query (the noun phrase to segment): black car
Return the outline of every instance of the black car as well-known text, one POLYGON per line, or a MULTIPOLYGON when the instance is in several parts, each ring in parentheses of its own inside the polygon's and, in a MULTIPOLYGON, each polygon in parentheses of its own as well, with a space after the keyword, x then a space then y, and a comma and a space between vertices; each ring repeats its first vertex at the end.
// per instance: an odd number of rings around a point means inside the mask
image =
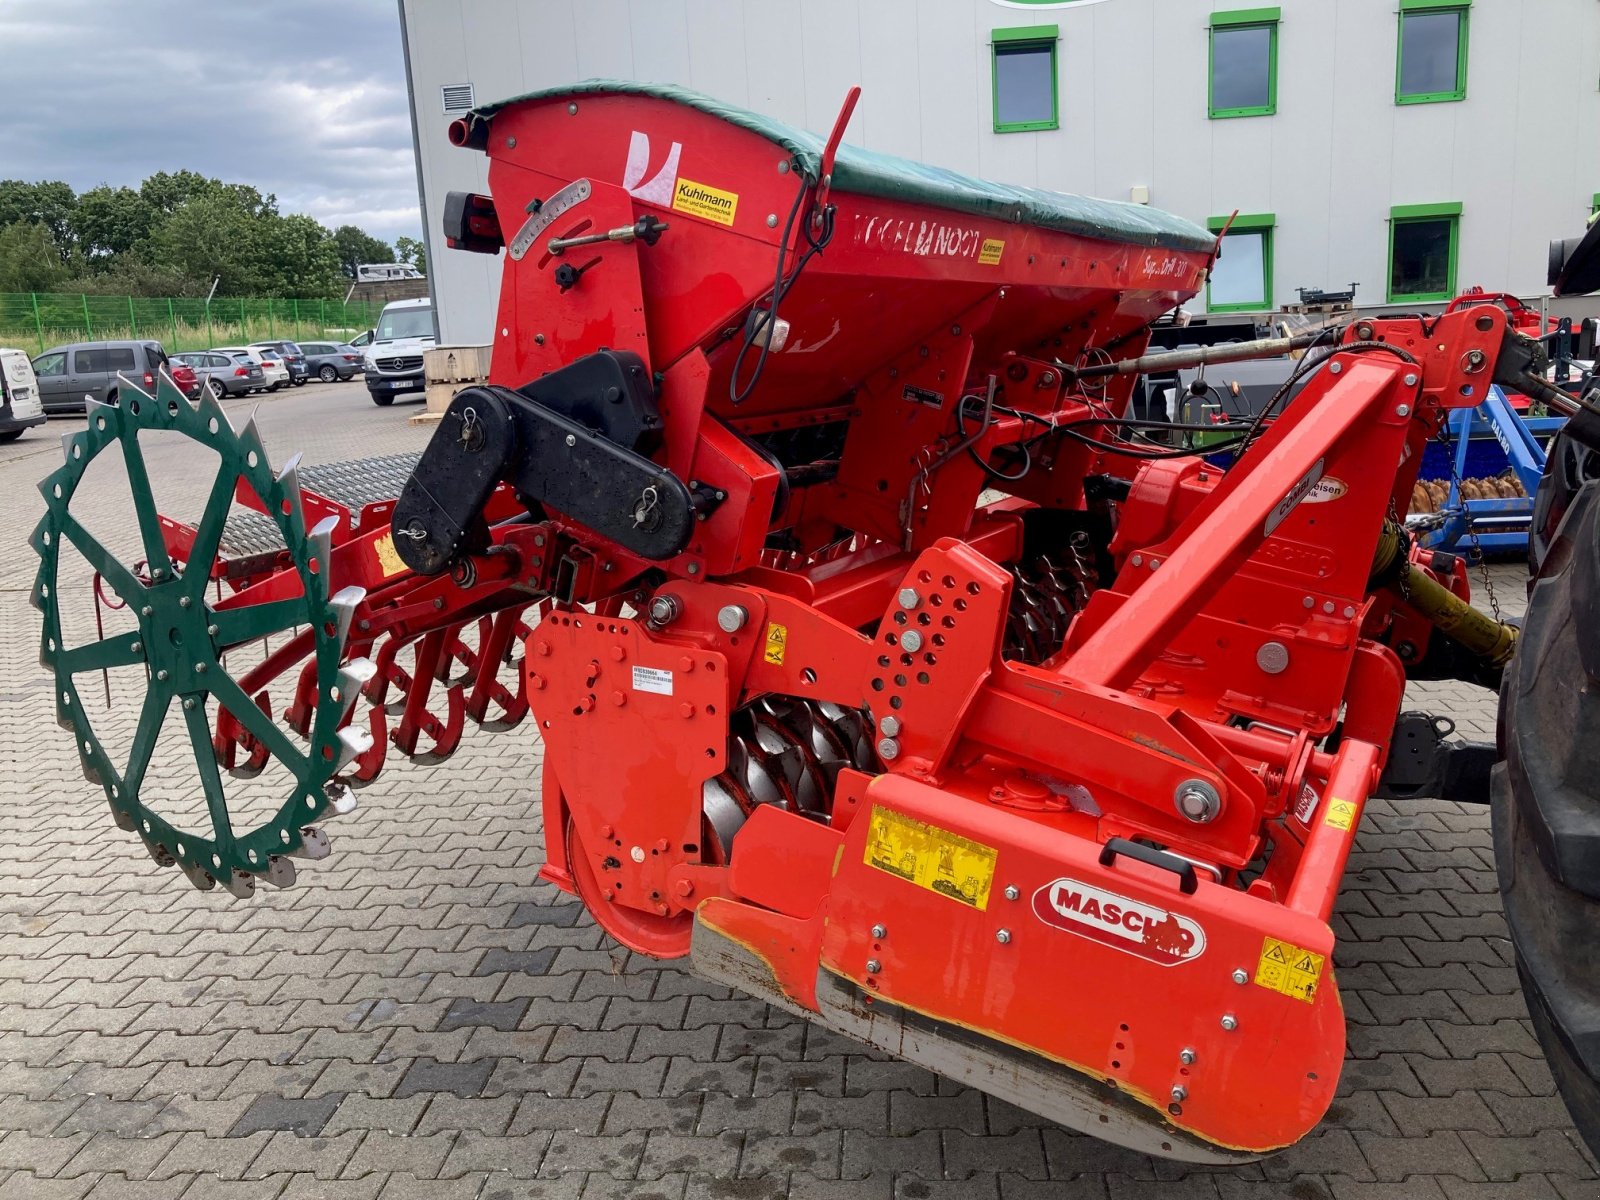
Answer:
POLYGON ((291 383, 295 386, 301 386, 308 382, 311 372, 301 345, 289 340, 271 340, 252 343, 249 348, 257 350, 271 350, 281 357, 290 374, 291 383))

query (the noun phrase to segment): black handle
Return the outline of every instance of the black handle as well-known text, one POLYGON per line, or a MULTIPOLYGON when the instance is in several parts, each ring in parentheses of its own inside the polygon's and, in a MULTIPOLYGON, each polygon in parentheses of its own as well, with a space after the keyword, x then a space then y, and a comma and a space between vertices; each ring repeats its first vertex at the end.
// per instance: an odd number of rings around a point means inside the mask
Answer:
POLYGON ((1111 867, 1118 855, 1133 858, 1149 865, 1176 873, 1180 879, 1180 891, 1184 894, 1193 894, 1197 890, 1198 880, 1194 865, 1181 857, 1121 837, 1113 837, 1106 842, 1099 855, 1100 866, 1111 867))

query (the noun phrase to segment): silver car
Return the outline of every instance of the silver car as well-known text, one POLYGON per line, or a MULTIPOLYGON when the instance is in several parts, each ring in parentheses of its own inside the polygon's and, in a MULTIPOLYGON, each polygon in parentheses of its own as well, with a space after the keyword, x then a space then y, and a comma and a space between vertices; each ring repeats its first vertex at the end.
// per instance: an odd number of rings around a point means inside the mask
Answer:
POLYGON ((200 383, 216 400, 227 396, 242 396, 266 386, 264 372, 259 363, 215 352, 185 352, 171 356, 173 361, 184 363, 193 369, 200 383))

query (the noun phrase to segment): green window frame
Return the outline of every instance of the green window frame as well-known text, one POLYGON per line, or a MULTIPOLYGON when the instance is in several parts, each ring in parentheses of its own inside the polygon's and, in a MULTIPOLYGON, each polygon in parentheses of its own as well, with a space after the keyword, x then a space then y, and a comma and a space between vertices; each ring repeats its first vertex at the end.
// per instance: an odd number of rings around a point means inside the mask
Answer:
POLYGON ((1596 192, 1593 196, 1591 205, 1590 214, 1591 218, 1600 213, 1600 192, 1596 192))
POLYGON ((1059 129, 1059 89, 1057 44, 1059 40, 1059 26, 1053 24, 993 29, 991 37, 991 63, 993 128, 996 133, 1026 132, 1059 129), (1003 59, 1019 56, 1040 54, 1048 52, 1050 84, 1050 117, 1046 119, 1002 121, 1000 79, 1003 59))
POLYGON ((1456 295, 1460 227, 1461 203, 1405 205, 1392 207, 1389 223, 1388 254, 1386 289, 1387 303, 1448 301, 1456 295), (1447 223, 1448 248, 1445 286, 1442 290, 1424 291, 1397 290, 1395 284, 1395 247, 1397 233, 1402 227, 1441 223, 1447 223))
POLYGON ((1465 99, 1467 84, 1470 0, 1400 0, 1397 30, 1395 99, 1396 105, 1454 102, 1465 99), (1450 13, 1457 18, 1457 49, 1454 87, 1449 90, 1407 93, 1403 89, 1403 80, 1406 24, 1409 19, 1431 19, 1450 13))
POLYGON ((1271 7, 1211 13, 1208 37, 1208 113, 1211 120, 1272 115, 1276 112, 1277 86, 1278 27, 1281 17, 1281 8, 1271 7), (1265 105, 1249 106, 1219 107, 1216 98, 1216 46, 1219 33, 1224 37, 1230 34, 1263 28, 1268 31, 1267 96, 1265 105))
POLYGON ((1216 216, 1208 219, 1207 228, 1214 233, 1220 233, 1227 226, 1227 233, 1223 240, 1223 254, 1230 238, 1246 236, 1259 236, 1261 240, 1262 275, 1261 298, 1258 302, 1253 299, 1219 303, 1213 303, 1211 282, 1208 276, 1206 308, 1208 313, 1227 313, 1269 311, 1273 309, 1273 246, 1276 218, 1273 213, 1238 214, 1229 226, 1229 216, 1216 216))

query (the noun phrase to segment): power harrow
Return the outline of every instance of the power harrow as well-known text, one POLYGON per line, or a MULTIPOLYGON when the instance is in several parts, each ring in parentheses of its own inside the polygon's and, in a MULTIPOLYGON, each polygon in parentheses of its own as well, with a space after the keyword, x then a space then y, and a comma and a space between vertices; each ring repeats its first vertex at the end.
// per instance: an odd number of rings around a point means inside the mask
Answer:
MULTIPOLYGON (((488 154, 490 195, 452 194, 444 232, 458 251, 505 254, 490 383, 460 391, 421 456, 273 472, 253 424, 236 431, 214 402, 131 388, 66 441, 33 542, 57 712, 120 825, 200 887, 286 886, 393 751, 426 763, 449 758, 468 721, 543 738, 544 879, 578 896, 609 936, 1079 1129, 1152 1154, 1212 1163, 1248 1160, 1295 1142, 1318 1122, 1335 1092, 1345 1045, 1330 916, 1368 797, 1440 793, 1486 800, 1495 750, 1441 741, 1432 716, 1400 712, 1407 679, 1451 677, 1508 688, 1509 710, 1560 708, 1543 735, 1511 723, 1497 806, 1514 924, 1566 897, 1570 937, 1594 894, 1592 773, 1554 781, 1536 750, 1593 723, 1592 706, 1547 665, 1514 660, 1519 631, 1471 608, 1463 560, 1412 545, 1401 522, 1427 439, 1498 382, 1576 412, 1560 455, 1561 487, 1540 500, 1542 587, 1593 606, 1596 555, 1587 435, 1595 410, 1542 382, 1540 349, 1491 304, 1428 318, 1361 319, 1302 338, 1303 364, 1265 411, 1197 451, 1170 448, 1126 413, 1154 321, 1202 287, 1219 239, 1160 212, 974 180, 841 145, 854 92, 827 141, 675 88, 594 82, 482 108, 452 125, 454 143, 488 154), (140 445, 155 433, 182 435, 217 453, 221 466, 201 517, 189 524, 154 510, 140 445), (73 517, 73 490, 99 454, 123 460, 143 556, 126 566, 73 517), (128 607, 134 629, 70 646, 56 601, 69 549, 128 607), (143 665, 149 681, 130 751, 115 757, 98 740, 85 682, 104 669, 143 665), (145 778, 168 711, 181 715, 206 808, 185 823, 162 811, 145 778), (255 821, 231 808, 228 782, 278 766, 285 785, 255 821)), ((1523 958, 1542 1030, 1567 1046, 1567 1095, 1592 1098, 1596 1036, 1581 1029, 1583 987, 1555 969, 1546 930, 1523 958)), ((1549 610, 1537 633, 1563 668, 1596 676, 1595 648, 1549 610)), ((1594 235, 1560 260, 1569 291, 1585 281, 1594 235)))

